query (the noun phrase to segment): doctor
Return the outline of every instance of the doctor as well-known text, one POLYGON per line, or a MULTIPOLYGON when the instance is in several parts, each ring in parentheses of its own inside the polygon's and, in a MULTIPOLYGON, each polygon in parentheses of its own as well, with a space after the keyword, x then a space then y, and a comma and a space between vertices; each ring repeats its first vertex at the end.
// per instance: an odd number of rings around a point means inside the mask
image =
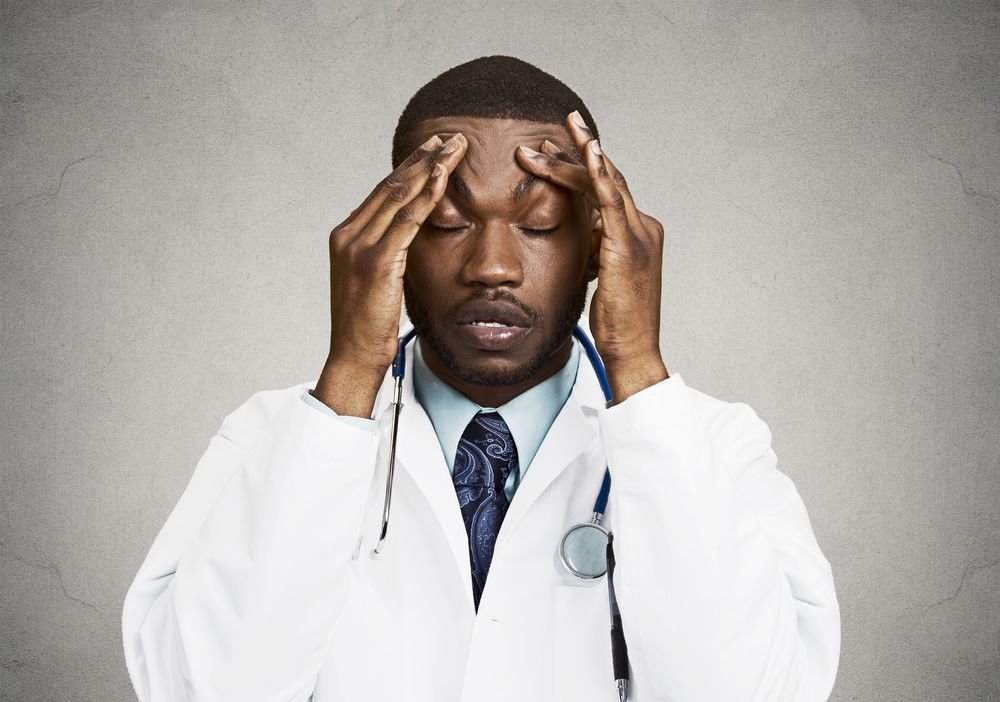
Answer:
POLYGON ((223 421, 135 579, 124 604, 123 629, 127 666, 140 701, 541 701, 608 702, 618 699, 611 665, 607 579, 581 580, 568 573, 558 556, 559 542, 570 526, 588 520, 607 465, 614 476, 606 522, 615 535, 615 583, 631 660, 631 701, 826 700, 839 662, 839 614, 830 569, 814 538, 805 509, 791 481, 777 470, 768 428, 748 406, 709 398, 666 370, 658 347, 663 227, 635 204, 625 180, 597 141, 597 127, 577 95, 553 77, 517 59, 490 56, 452 68, 420 89, 400 117, 393 144, 394 170, 330 236, 332 330, 329 356, 317 383, 257 394, 223 421), (408 350, 391 516, 386 543, 375 555, 381 524, 393 360, 403 299, 418 336, 408 350), (583 310, 587 284, 597 278, 588 324, 609 376, 613 400, 607 404, 571 332, 583 310))

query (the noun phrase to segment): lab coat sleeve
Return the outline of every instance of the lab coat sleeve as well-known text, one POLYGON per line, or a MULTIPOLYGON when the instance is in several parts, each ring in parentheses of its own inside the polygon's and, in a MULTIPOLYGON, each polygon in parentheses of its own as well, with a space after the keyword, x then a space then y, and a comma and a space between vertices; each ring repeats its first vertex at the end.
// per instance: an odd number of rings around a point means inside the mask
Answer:
POLYGON ((769 429, 749 406, 716 401, 686 386, 681 376, 674 376, 601 413, 601 428, 613 477, 611 520, 617 561, 616 583, 635 680, 642 699, 687 701, 714 700, 816 702, 829 698, 839 660, 840 618, 830 567, 816 543, 804 505, 790 479, 777 470, 769 429))
POLYGON ((349 592, 348 562, 357 542, 374 468, 378 439, 373 421, 367 429, 314 409, 301 400, 302 389, 260 393, 226 418, 198 464, 190 483, 159 534, 126 597, 122 618, 126 661, 137 695, 142 702, 309 700, 340 610, 349 592))

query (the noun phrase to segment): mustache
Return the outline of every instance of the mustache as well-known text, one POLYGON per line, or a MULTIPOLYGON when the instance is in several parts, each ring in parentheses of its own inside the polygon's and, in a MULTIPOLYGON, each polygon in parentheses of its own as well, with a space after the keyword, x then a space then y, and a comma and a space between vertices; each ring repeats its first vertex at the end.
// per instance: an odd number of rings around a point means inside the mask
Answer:
POLYGON ((526 304, 510 291, 503 289, 491 290, 493 291, 484 290, 452 305, 447 312, 447 319, 454 319, 461 315, 464 309, 471 304, 482 303, 506 303, 516 307, 530 320, 533 325, 538 325, 542 319, 542 315, 536 310, 526 304))

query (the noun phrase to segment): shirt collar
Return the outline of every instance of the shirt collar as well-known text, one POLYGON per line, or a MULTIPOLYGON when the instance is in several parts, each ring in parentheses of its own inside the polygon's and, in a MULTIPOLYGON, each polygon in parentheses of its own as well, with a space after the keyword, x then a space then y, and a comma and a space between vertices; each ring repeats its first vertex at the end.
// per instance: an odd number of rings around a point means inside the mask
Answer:
POLYGON ((577 341, 573 338, 570 357, 563 367, 549 378, 497 408, 482 407, 465 396, 439 378, 426 366, 419 339, 414 345, 413 362, 413 383, 415 396, 425 410, 433 426, 449 469, 453 471, 455 454, 460 439, 467 425, 478 412, 497 411, 507 424, 517 448, 521 475, 526 471, 550 428, 572 391, 577 376, 580 354, 577 341))

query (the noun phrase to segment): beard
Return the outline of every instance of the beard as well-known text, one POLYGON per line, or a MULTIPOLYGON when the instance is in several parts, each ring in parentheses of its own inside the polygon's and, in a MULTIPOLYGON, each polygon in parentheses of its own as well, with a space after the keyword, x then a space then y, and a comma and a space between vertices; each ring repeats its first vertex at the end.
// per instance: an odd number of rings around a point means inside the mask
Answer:
POLYGON ((529 381, 542 367, 568 340, 585 307, 588 285, 587 281, 582 282, 563 306, 556 310, 551 324, 546 323, 539 313, 523 304, 511 292, 503 291, 493 295, 483 294, 477 298, 493 301, 501 300, 518 305, 532 320, 533 324, 542 331, 544 340, 535 354, 524 362, 511 368, 495 370, 482 370, 463 366, 438 332, 436 324, 421 299, 404 278, 403 287, 405 309, 418 337, 426 342, 452 375, 464 382, 479 385, 515 385, 529 381))

